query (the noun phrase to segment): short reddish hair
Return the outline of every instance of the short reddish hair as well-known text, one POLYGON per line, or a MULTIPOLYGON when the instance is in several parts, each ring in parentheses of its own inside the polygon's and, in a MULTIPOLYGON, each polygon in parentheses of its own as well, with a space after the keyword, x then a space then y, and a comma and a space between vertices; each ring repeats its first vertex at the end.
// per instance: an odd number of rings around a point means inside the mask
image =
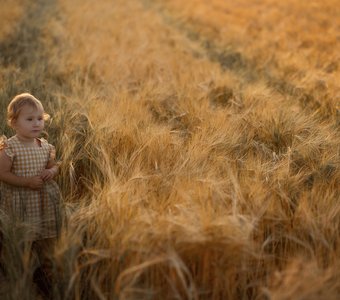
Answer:
MULTIPOLYGON (((13 125, 13 121, 15 121, 18 117, 20 113, 20 112, 25 105, 28 105, 34 108, 44 110, 42 103, 36 98, 32 95, 28 93, 21 93, 23 94, 19 94, 12 99, 8 106, 7 111, 7 119, 8 125, 12 127, 13 125)), ((44 111, 44 120, 48 120, 50 116, 46 113, 44 111)))

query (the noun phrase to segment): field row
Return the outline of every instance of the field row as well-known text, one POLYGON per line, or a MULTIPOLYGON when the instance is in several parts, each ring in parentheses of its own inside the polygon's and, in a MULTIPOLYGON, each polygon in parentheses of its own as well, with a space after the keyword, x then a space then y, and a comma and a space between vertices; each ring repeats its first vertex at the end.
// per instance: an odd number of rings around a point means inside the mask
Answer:
POLYGON ((250 3, 246 1, 234 1, 233 3, 217 0, 207 3, 203 1, 188 1, 184 4, 179 1, 173 0, 165 3, 157 1, 148 1, 148 3, 159 3, 157 7, 168 21, 187 33, 189 37, 196 40, 206 48, 213 60, 219 61, 222 67, 238 69, 252 80, 263 79, 270 86, 287 96, 293 98, 303 106, 319 113, 321 117, 334 120, 339 117, 340 91, 337 83, 339 79, 340 73, 338 64, 340 43, 339 34, 339 18, 340 12, 334 0, 325 2, 315 1, 309 5, 292 1, 281 4, 269 0, 250 3))

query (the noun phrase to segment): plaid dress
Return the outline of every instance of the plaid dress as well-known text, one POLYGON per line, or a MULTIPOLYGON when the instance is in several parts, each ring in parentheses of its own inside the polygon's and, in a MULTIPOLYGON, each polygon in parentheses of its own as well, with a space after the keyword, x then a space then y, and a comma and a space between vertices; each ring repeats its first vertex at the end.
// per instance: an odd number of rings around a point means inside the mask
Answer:
MULTIPOLYGON (((13 218, 29 225, 30 230, 26 237, 30 240, 37 240, 47 238, 57 237, 60 230, 61 222, 61 217, 60 208, 61 196, 59 188, 56 182, 52 180, 44 183, 43 188, 39 190, 32 190, 28 188, 11 185, 1 182, 0 208, 13 218)), ((41 147, 28 147, 22 144, 16 135, 3 142, 4 152, 12 159, 12 173, 20 177, 26 177, 39 176, 47 164, 50 158, 54 158, 55 151, 53 146, 43 139, 39 139, 41 147)))

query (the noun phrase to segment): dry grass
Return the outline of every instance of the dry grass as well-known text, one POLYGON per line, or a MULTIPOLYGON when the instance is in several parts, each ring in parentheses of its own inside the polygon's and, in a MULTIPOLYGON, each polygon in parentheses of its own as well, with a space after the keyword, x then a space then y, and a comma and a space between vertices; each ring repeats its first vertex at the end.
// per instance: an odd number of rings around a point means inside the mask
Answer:
POLYGON ((25 9, 27 4, 27 0, 1 0, 0 3, 1 8, 0 13, 0 42, 6 38, 16 30, 20 25, 20 21, 25 12, 25 9))
MULTIPOLYGON (((190 39, 149 6, 148 1, 72 1, 60 0, 47 22, 39 51, 48 55, 26 67, 26 75, 19 75, 10 90, 5 87, 1 90, 2 102, 12 92, 21 88, 36 89, 39 97, 46 101, 53 119, 49 127, 50 137, 63 161, 59 183, 65 197, 68 220, 54 255, 55 273, 58 278, 53 291, 56 299, 328 299, 335 299, 340 292, 339 277, 340 179, 339 156, 339 131, 333 115, 321 114, 319 109, 308 109, 293 97, 279 91, 263 77, 251 82, 244 73, 231 69, 223 69, 200 44, 190 39), (44 65, 42 76, 44 85, 28 80, 38 62, 44 65)), ((208 14, 205 1, 195 1, 195 7, 186 10, 194 1, 188 1, 183 6, 184 21, 197 27, 195 20, 188 18, 191 10, 193 17, 199 7, 208 14)), ((239 36, 239 40, 233 42, 246 54, 247 36, 239 36)), ((252 48, 254 57, 259 61, 260 46, 252 48)), ((241 17, 228 22, 236 28, 240 26, 241 17)), ((17 282, 11 280, 10 291, 18 290, 17 282)), ((315 75, 313 65, 306 66, 306 72, 315 75)), ((29 285, 29 268, 26 274, 23 286, 29 285)), ((213 0, 211 10, 217 5, 227 5, 213 0)), ((206 29, 213 29, 215 24, 204 24, 206 29)), ((24 261, 16 268, 24 268, 28 264, 24 261)), ((275 72, 282 72, 281 67, 274 66, 275 72)), ((8 79, 7 69, 1 72, 8 79)), ((232 42, 234 30, 228 36, 232 42)), ((216 39, 207 32, 207 38, 216 39)), ((13 279, 17 269, 12 268, 13 279)))
POLYGON ((319 110, 321 115, 332 116, 334 117, 339 110, 340 94, 338 83, 340 77, 339 58, 340 41, 339 37, 340 19, 340 11, 336 0, 303 2, 290 1, 283 3, 269 0, 252 2, 241 0, 230 2, 215 0, 209 2, 197 0, 186 1, 185 4, 177 0, 172 0, 163 5, 174 15, 176 20, 187 30, 189 35, 199 39, 209 47, 216 44, 222 60, 228 63, 232 57, 239 59, 242 63, 251 65, 259 70, 256 76, 266 76, 280 90, 284 89, 285 93, 289 92, 306 107, 319 110))

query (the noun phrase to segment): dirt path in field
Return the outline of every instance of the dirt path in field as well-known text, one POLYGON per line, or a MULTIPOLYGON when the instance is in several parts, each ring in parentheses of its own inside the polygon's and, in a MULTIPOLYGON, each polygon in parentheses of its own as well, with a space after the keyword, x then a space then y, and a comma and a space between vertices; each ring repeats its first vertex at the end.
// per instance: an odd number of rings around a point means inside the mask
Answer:
POLYGON ((0 94, 0 99, 1 103, 5 102, 14 95, 25 90, 29 90, 30 92, 45 96, 49 98, 45 91, 47 83, 51 86, 51 81, 54 81, 53 75, 48 67, 48 59, 49 49, 45 49, 44 40, 48 34, 47 21, 56 15, 56 1, 53 0, 49 1, 39 0, 28 4, 26 12, 22 19, 17 31, 15 32, 0 44, 0 65, 2 68, 3 88, 0 94))
MULTIPOLYGON (((15 31, 5 40, 0 43, 0 65, 1 69, 0 74, 2 81, 0 85, 0 117, 5 119, 6 105, 13 96, 24 91, 28 91, 45 101, 49 108, 55 106, 53 92, 58 90, 64 82, 60 81, 49 61, 50 49, 46 45, 46 39, 50 42, 54 38, 50 36, 48 25, 49 20, 58 16, 57 2, 54 0, 49 1, 39 0, 28 3, 26 11, 20 23, 15 31)), ((0 128, 1 132, 6 135, 10 133, 4 123, 0 123, 0 128)), ((56 43, 53 47, 59 47, 56 43)))
MULTIPOLYGON (((184 35, 194 43, 200 46, 205 51, 208 58, 213 62, 217 62, 220 66, 222 70, 232 72, 237 76, 246 84, 260 82, 265 82, 269 88, 281 95, 294 101, 308 114, 314 114, 322 105, 322 100, 317 98, 303 87, 298 87, 282 78, 277 77, 267 71, 262 70, 255 62, 250 60, 242 53, 231 48, 227 49, 222 49, 213 41, 202 35, 197 31, 195 30, 193 25, 179 20, 174 16, 163 6, 155 3, 149 0, 143 0, 145 8, 154 10, 158 14, 161 16, 165 24, 169 25, 176 30, 184 35)), ((334 109, 330 109, 328 113, 326 113, 326 117, 335 118, 336 122, 340 123, 340 111, 338 111, 338 117, 334 116, 334 109)))
POLYGON ((55 6, 56 4, 54 0, 50 1, 38 0, 29 5, 22 21, 16 32, 6 40, 0 44, 1 59, 0 62, 3 66, 14 65, 23 69, 28 69, 37 64, 43 64, 42 60, 46 59, 46 54, 42 48, 41 38, 44 35, 45 25, 47 21, 51 16, 55 10, 55 6))

